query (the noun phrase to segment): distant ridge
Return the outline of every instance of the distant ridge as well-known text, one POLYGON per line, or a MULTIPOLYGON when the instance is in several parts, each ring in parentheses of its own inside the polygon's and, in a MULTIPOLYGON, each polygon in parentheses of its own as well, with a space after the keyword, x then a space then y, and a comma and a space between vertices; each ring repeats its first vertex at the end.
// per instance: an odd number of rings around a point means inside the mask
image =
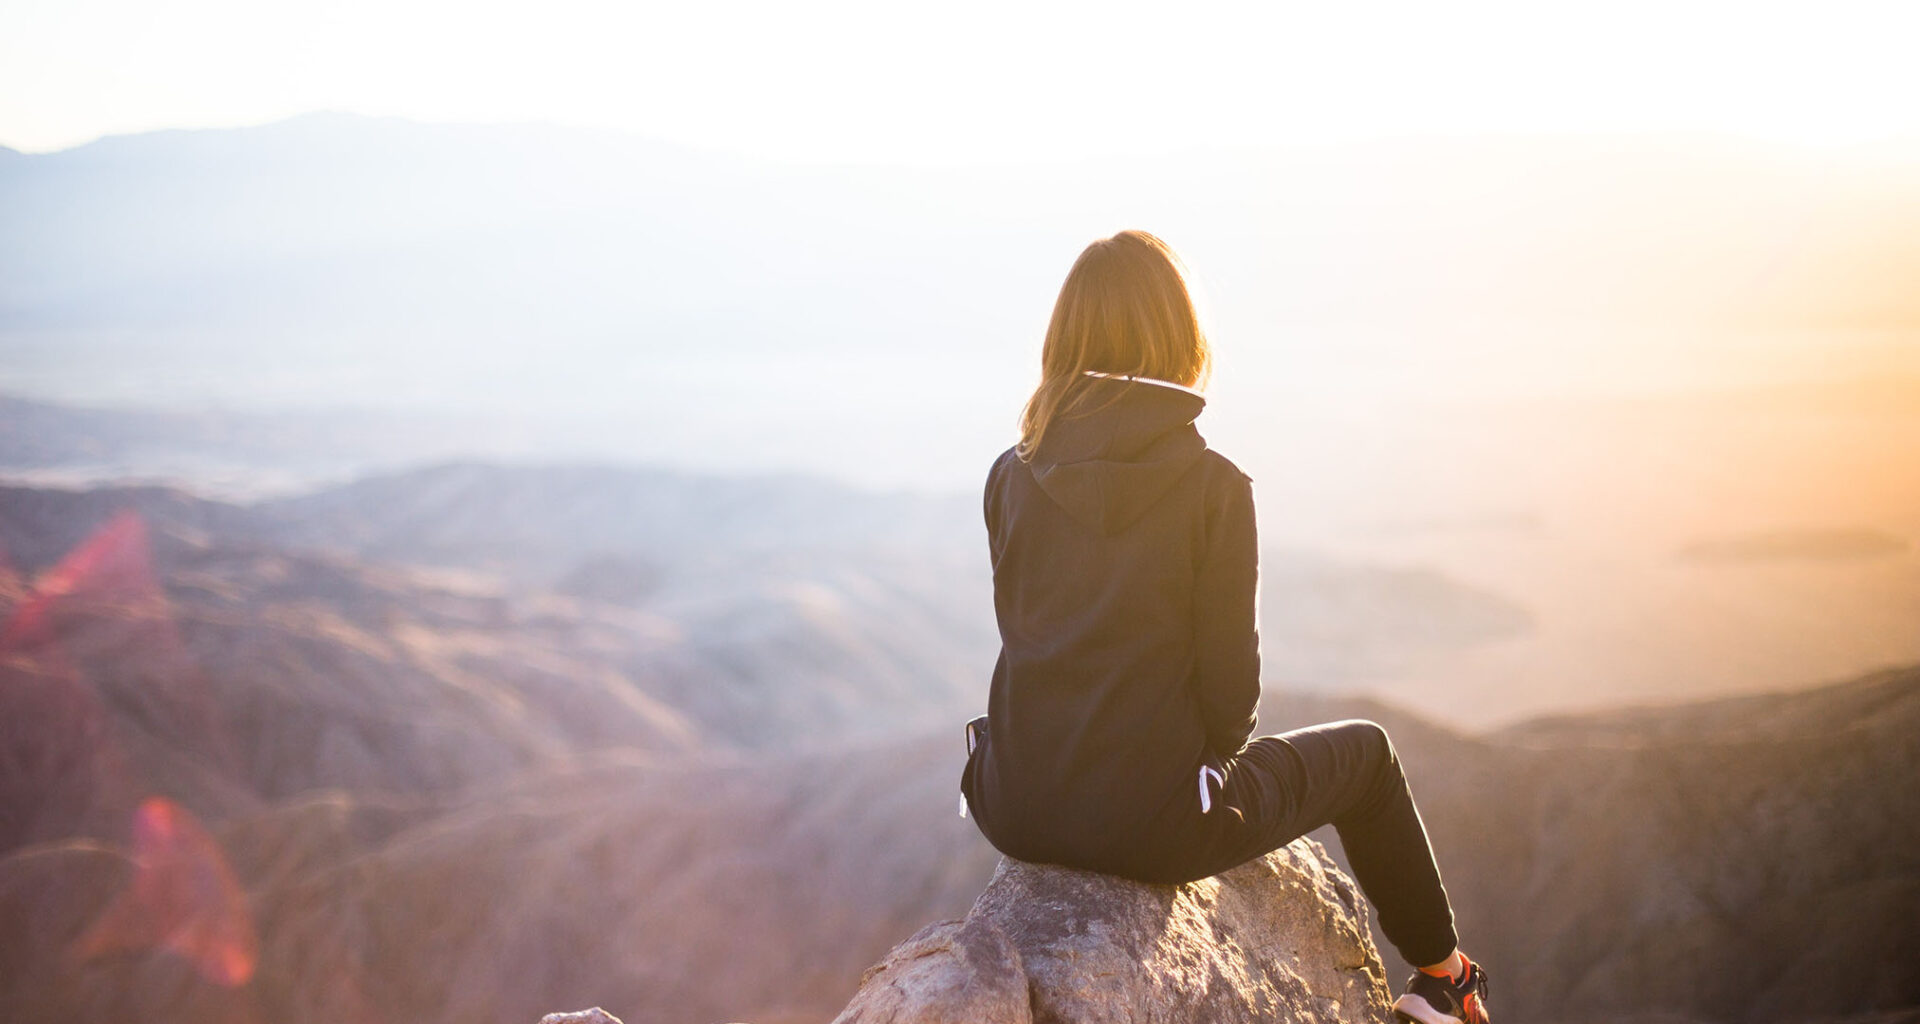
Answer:
MULTIPOLYGON (((1293 318, 1378 320, 1378 287, 1392 287, 1395 315, 1414 320, 1439 313, 1648 322, 1913 326, 1920 312, 1901 272, 1915 261, 1913 160, 1899 146, 1832 151, 1715 137, 1538 137, 1412 141, 1128 162, 1091 179, 1077 163, 946 169, 788 165, 549 123, 453 124, 320 112, 251 127, 112 135, 75 148, 7 159, 0 208, 13 227, 0 246, 0 301, 18 325, 149 327, 180 322, 207 330, 320 323, 385 326, 410 308, 489 337, 511 337, 537 319, 557 341, 597 323, 643 336, 698 328, 687 307, 718 311, 724 298, 794 323, 839 323, 829 337, 851 349, 877 348, 898 335, 879 324, 844 322, 859 297, 886 319, 934 307, 966 311, 961 292, 890 273, 899 238, 943 239, 989 283, 1015 289, 1041 266, 1025 257, 995 269, 1010 242, 1058 244, 1081 210, 1109 209, 1146 189, 1219 196, 1223 208, 1257 213, 1191 224, 1190 235, 1283 240, 1214 246, 1224 267, 1262 268, 1272 311, 1293 318), (813 266, 804 289, 782 275, 747 275, 748 269, 813 266), (890 281, 899 303, 855 282, 890 281), (820 224, 834 224, 835 246, 818 245, 820 224)), ((727 345, 767 344, 757 313, 711 341, 727 345)), ((948 340, 985 337, 988 320, 967 320, 948 340)))

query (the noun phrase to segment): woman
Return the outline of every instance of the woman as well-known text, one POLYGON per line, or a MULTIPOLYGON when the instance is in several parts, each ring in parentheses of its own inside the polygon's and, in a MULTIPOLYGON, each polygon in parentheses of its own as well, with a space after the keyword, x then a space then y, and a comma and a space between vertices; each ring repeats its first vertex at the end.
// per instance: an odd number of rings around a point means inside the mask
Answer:
POLYGON ((1429 1024, 1485 1023, 1485 973, 1459 951, 1447 897, 1394 749, 1378 724, 1354 720, 1253 739, 1260 688, 1257 610, 1258 555, 1251 479, 1196 432, 1212 358, 1176 255, 1151 233, 1127 231, 1091 244, 1076 261, 1058 297, 1042 352, 1042 380, 1023 410, 1021 439, 993 463, 983 496, 1003 646, 992 677, 988 715, 972 724, 962 797, 984 835, 1000 851, 1017 859, 1074 866, 1156 883, 1181 883, 1217 874, 1329 823, 1336 826, 1356 879, 1377 908, 1383 933, 1418 970, 1394 1006, 1401 1019, 1429 1024))

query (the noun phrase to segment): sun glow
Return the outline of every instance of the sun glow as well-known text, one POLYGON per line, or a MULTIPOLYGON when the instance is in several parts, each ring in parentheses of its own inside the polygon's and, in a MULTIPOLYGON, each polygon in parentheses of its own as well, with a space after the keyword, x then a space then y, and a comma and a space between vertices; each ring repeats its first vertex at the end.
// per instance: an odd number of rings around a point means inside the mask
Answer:
POLYGON ((1593 8, 1530 4, 1306 8, 1245 4, 1182 5, 1177 20, 1147 6, 989 3, 951 9, 865 2, 630 5, 571 0, 538 8, 432 0, 350 0, 315 8, 191 0, 158 9, 124 0, 30 0, 9 6, 0 40, 0 143, 29 150, 60 149, 108 132, 257 123, 320 108, 438 120, 550 120, 628 130, 663 140, 792 160, 973 161, 1334 141, 1382 136, 1498 132, 1720 132, 1816 144, 1852 143, 1920 134, 1920 71, 1907 45, 1920 35, 1920 7, 1902 3, 1797 5, 1629 4, 1593 8))

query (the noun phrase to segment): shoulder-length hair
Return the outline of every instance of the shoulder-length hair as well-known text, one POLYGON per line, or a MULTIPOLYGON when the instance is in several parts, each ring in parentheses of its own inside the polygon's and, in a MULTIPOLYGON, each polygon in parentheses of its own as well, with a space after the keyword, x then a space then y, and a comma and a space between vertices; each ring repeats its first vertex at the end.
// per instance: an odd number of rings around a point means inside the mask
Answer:
POLYGON ((1185 267, 1165 241, 1145 231, 1128 230, 1090 244, 1075 261, 1059 293, 1043 345, 1041 381, 1022 411, 1017 457, 1030 461, 1055 417, 1085 414, 1096 410, 1079 408, 1090 373, 1151 378, 1195 389, 1204 388, 1212 372, 1212 353, 1189 289, 1185 267))

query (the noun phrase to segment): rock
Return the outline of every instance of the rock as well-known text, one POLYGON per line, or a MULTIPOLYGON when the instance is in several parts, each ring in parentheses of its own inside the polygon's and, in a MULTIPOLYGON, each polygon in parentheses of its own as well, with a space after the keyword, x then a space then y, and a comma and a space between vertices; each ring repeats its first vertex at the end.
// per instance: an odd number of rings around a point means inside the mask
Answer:
POLYGON ((587 1010, 550 1013, 541 1018, 539 1024, 624 1024, 619 1018, 596 1006, 587 1010))
POLYGON ((1218 876, 1182 886, 1151 885, 1085 871, 1004 859, 966 917, 925 927, 865 973, 858 991, 834 1024, 1123 1024, 1127 1022, 1385 1022, 1391 1018, 1384 968, 1369 935, 1364 898, 1318 843, 1305 838, 1218 876))

